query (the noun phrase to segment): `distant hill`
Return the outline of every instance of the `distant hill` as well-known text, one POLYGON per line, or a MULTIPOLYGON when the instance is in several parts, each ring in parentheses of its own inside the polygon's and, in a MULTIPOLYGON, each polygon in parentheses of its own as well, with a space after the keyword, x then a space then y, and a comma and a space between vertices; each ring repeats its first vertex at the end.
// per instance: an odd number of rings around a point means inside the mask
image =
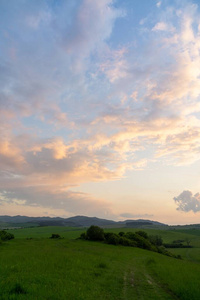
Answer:
POLYGON ((4 215, 6 216, 0 216, 0 227, 21 227, 44 226, 58 226, 81 227, 88 227, 92 225, 100 226, 105 227, 141 227, 148 226, 146 227, 157 226, 166 226, 165 224, 154 221, 140 219, 138 220, 127 220, 118 222, 111 220, 103 219, 95 217, 80 216, 76 216, 68 218, 52 217, 54 218, 48 217, 37 217, 19 216, 21 215, 14 216, 10 216, 4 215))
POLYGON ((155 221, 141 219, 137 219, 139 220, 128 220, 124 221, 127 227, 143 226, 166 226, 168 225, 155 221))

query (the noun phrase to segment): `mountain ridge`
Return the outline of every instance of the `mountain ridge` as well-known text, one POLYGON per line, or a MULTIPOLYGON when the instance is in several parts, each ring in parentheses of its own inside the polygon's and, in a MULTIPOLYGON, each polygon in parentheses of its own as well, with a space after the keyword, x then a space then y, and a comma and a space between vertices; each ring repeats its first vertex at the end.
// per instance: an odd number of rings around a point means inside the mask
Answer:
POLYGON ((37 226, 58 226, 81 227, 88 227, 92 225, 101 226, 121 226, 125 227, 146 226, 169 226, 165 224, 155 221, 143 219, 132 220, 116 221, 104 219, 103 218, 83 216, 79 215, 67 218, 55 217, 33 217, 17 215, 15 216, 2 215, 1 217, 0 215, 0 225, 6 223, 15 225, 17 228, 17 224, 22 224, 26 223, 27 225, 30 224, 30 226, 34 223, 39 225, 37 226))

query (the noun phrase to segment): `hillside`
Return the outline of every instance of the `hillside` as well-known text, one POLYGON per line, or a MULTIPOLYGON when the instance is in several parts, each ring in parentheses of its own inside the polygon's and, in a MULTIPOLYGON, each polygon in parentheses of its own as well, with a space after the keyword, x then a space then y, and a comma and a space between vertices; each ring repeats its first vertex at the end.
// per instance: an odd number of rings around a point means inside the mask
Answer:
MULTIPOLYGON (((175 299, 190 300, 200 299, 200 289, 199 285, 200 275, 199 253, 200 239, 200 230, 181 231, 183 230, 158 230, 150 229, 146 230, 148 234, 159 234, 167 242, 188 237, 191 241, 193 248, 187 249, 173 249, 184 258, 177 259, 134 247, 126 247, 110 245, 104 243, 85 241, 77 239, 84 230, 83 228, 70 228, 63 227, 47 227, 16 229, 9 230, 15 235, 15 239, 1 245, 0 268, 0 279, 1 299, 42 300, 52 299, 57 300, 73 299, 82 300, 100 300, 104 299, 113 300, 130 300, 135 299, 142 300, 171 300, 175 299), (51 233, 57 233, 61 235, 61 239, 50 239, 51 233)), ((125 228, 124 231, 132 231, 139 230, 125 228)), ((120 232, 121 229, 114 228, 115 232, 120 232)))

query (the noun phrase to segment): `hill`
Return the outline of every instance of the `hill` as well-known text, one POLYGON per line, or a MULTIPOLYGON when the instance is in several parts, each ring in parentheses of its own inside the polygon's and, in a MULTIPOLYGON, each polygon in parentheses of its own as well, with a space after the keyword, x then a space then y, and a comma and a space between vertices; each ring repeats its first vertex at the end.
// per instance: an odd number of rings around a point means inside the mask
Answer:
POLYGON ((141 227, 164 226, 168 226, 164 224, 154 221, 140 219, 138 220, 131 220, 119 221, 119 222, 111 220, 103 219, 95 217, 80 216, 76 216, 68 218, 52 217, 54 218, 48 217, 37 217, 19 216, 21 215, 14 216, 10 216, 4 215, 6 216, 0 216, 0 228, 15 227, 21 227, 44 226, 57 226, 80 227, 88 227, 94 225, 104 227, 141 227))
MULTIPOLYGON (((159 300, 172 300, 176 299, 189 300, 195 300, 200 299, 200 288, 199 284, 200 276, 200 230, 172 230, 150 229, 144 230, 150 235, 160 235, 165 242, 189 238, 193 247, 188 249, 170 249, 176 254, 180 254, 184 259, 177 259, 135 247, 124 247, 77 239, 85 229, 81 228, 55 227, 46 227, 15 229, 9 231, 15 235, 14 239, 1 244, 0 269, 0 281, 1 299, 42 300, 52 299, 57 300, 67 299, 92 300, 108 299, 113 300, 119 299, 124 300, 138 299, 159 300), (52 233, 59 233, 62 239, 49 239, 52 233)), ((123 228, 124 232, 135 232, 139 228, 123 228)), ((117 232, 123 231, 119 227, 111 230, 117 232)), ((105 229, 106 233, 112 229, 105 229)))

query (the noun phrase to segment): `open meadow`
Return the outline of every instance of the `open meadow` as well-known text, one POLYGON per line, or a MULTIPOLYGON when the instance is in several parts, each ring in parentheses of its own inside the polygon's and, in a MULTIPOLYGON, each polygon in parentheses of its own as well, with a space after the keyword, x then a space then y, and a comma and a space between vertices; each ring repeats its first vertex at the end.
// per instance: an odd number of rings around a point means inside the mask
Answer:
MULTIPOLYGON (((149 299, 171 299, 196 300, 200 299, 200 230, 144 230, 149 234, 159 234, 167 244, 178 239, 190 239, 190 243, 195 248, 170 249, 170 252, 181 255, 182 259, 173 258, 157 253, 133 247, 129 247, 109 245, 101 242, 95 242, 76 239, 86 230, 78 228, 58 227, 37 227, 33 228, 14 229, 9 231, 15 235, 15 239, 0 244, 0 299, 5 300, 10 299, 59 300, 66 299, 81 300, 106 299, 110 300, 149 299), (59 233, 62 239, 50 239, 51 233, 59 233)), ((108 232, 119 232, 121 229, 107 229, 108 232)), ((123 231, 136 231, 136 229, 123 229, 123 231)))

